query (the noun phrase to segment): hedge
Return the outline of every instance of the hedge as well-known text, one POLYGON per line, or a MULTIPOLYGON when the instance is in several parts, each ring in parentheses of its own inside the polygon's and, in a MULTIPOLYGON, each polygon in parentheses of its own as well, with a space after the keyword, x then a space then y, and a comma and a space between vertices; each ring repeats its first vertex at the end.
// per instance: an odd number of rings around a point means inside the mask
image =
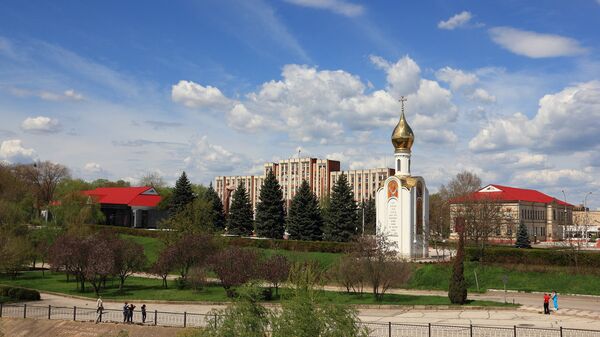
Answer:
POLYGON ((16 301, 35 301, 41 299, 39 291, 25 288, 9 286, 4 285, 0 285, 0 297, 4 297, 16 301))
MULTIPOLYGON (((244 237, 226 236, 218 236, 217 238, 225 244, 243 247, 251 247, 269 249, 280 249, 293 251, 312 252, 345 253, 350 249, 351 244, 342 242, 318 241, 279 240, 277 239, 256 239, 244 237)), ((97 230, 108 230, 120 234, 125 234, 135 236, 158 238, 165 235, 166 231, 141 229, 115 226, 95 225, 88 225, 97 230)))
MULTIPOLYGON (((600 268, 600 253, 596 252, 589 252, 585 251, 574 253, 568 250, 548 249, 523 249, 508 247, 489 247, 484 250, 484 261, 496 263, 515 264, 545 265, 562 266, 575 266, 574 254, 577 254, 578 266, 583 267, 600 268)), ((480 250, 475 247, 466 247, 467 258, 473 261, 480 261, 480 250)))

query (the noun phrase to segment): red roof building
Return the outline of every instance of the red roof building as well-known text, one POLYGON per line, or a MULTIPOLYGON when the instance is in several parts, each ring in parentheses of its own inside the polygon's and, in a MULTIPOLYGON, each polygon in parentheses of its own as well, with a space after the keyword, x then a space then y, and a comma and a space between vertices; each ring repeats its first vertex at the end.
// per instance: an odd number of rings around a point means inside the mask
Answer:
POLYGON ((555 241, 563 239, 566 226, 572 225, 573 210, 574 206, 564 201, 535 190, 512 187, 494 184, 490 184, 471 194, 451 201, 451 223, 454 224, 457 218, 467 209, 466 205, 471 202, 493 202, 502 205, 498 209, 502 214, 503 221, 496 226, 492 235, 496 241, 515 240, 518 225, 522 223, 526 225, 532 242, 543 241, 555 241))
POLYGON ((131 227, 156 227, 156 222, 162 218, 162 212, 156 209, 162 198, 153 187, 144 186, 142 187, 104 187, 82 192, 101 205, 101 210, 104 214, 106 218, 106 224, 111 225, 131 227))

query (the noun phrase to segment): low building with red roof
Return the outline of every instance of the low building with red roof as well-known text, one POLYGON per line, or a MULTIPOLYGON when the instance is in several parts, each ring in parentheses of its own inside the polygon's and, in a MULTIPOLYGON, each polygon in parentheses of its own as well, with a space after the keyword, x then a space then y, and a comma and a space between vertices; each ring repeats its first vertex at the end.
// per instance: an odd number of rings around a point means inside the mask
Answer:
POLYGON ((451 201, 450 212, 453 236, 457 236, 453 225, 459 217, 463 218, 468 221, 467 209, 473 210, 479 208, 477 212, 481 213, 483 208, 490 212, 496 212, 500 214, 488 215, 488 218, 495 219, 493 224, 486 224, 489 233, 488 240, 499 242, 512 242, 516 237, 518 227, 520 223, 526 224, 531 242, 563 240, 566 227, 573 224, 573 205, 564 201, 535 190, 511 187, 494 184, 490 184, 471 194, 451 201), (486 208, 485 204, 494 205, 486 208), (480 205, 475 207, 467 205, 480 205))
POLYGON ((164 217, 164 213, 156 208, 161 201, 161 197, 153 187, 144 186, 142 187, 103 187, 85 191, 83 193, 93 199, 93 201, 99 203, 100 207, 106 218, 106 224, 118 226, 148 228, 155 228, 158 221, 164 217))

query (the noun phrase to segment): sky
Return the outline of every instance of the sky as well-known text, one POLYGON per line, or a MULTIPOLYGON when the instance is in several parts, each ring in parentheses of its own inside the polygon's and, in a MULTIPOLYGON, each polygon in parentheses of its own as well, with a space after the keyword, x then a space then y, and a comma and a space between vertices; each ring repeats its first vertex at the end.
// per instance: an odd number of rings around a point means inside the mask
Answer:
POLYGON ((546 1, 358 1, 354 0, 84 1, 7 1, 0 3, 0 161, 15 163, 48 160, 69 166, 73 176, 89 180, 103 178, 136 181, 146 173, 157 172, 172 184, 184 169, 194 183, 208 184, 216 176, 261 174, 264 163, 299 155, 340 160, 343 170, 394 166, 390 136, 400 114, 399 98, 406 95, 406 117, 415 134, 412 174, 424 176, 432 193, 462 170, 474 171, 485 183, 537 189, 546 193, 579 205, 587 197, 587 206, 600 206, 600 0, 546 1))

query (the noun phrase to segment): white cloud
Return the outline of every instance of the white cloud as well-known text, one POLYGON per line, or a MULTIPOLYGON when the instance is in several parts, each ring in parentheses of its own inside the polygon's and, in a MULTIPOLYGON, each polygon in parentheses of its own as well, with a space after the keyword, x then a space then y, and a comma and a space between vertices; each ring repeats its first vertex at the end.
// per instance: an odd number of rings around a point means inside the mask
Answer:
POLYGON ((512 170, 523 169, 539 169, 546 168, 548 160, 547 155, 541 154, 535 154, 523 151, 519 152, 511 152, 507 151, 507 152, 498 153, 483 155, 479 158, 485 166, 491 169, 496 169, 499 167, 507 167, 512 170))
POLYGON ((99 173, 103 171, 103 169, 100 164, 93 162, 89 162, 85 164, 83 168, 85 172, 90 173, 99 173))
POLYGON ((470 94, 468 96, 469 99, 482 103, 495 103, 497 98, 493 95, 489 94, 486 90, 481 88, 477 88, 470 94))
POLYGON ((572 169, 562 169, 552 170, 544 169, 542 170, 533 170, 518 172, 513 179, 515 183, 527 186, 558 186, 562 187, 574 184, 589 183, 594 179, 590 175, 580 170, 572 169))
POLYGON ((592 81, 568 87, 557 93, 544 95, 539 101, 539 108, 535 116, 531 119, 519 112, 510 117, 499 118, 492 121, 477 134, 469 143, 469 148, 474 151, 485 151, 502 150, 515 147, 529 147, 533 149, 543 149, 548 151, 585 150, 600 145, 600 138, 597 133, 600 128, 600 81, 592 81))
POLYGON ((172 86, 171 96, 173 101, 184 105, 191 108, 218 108, 226 106, 230 104, 230 102, 217 87, 207 86, 206 87, 191 81, 180 80, 178 83, 172 86))
POLYGON ((288 2, 296 5, 320 9, 324 9, 329 10, 337 14, 343 15, 349 17, 355 17, 363 14, 364 10, 363 6, 351 3, 341 0, 285 0, 288 2))
POLYGON ((536 32, 521 30, 510 27, 494 27, 489 30, 492 40, 502 47, 516 54, 533 58, 541 58, 567 56, 573 56, 581 54, 586 51, 577 40, 559 35, 538 33, 536 32))
POLYGON ((456 28, 463 27, 468 24, 472 17, 471 13, 467 11, 464 11, 451 17, 448 20, 444 21, 440 21, 438 24, 438 28, 442 29, 451 30, 452 30, 456 28))
POLYGON ((414 92, 419 88, 420 80, 420 69, 416 62, 408 56, 405 56, 393 64, 378 56, 372 55, 370 57, 371 62, 379 68, 384 70, 387 74, 388 91, 395 97, 406 96, 414 92))
POLYGON ((452 90, 458 90, 464 87, 470 86, 474 84, 478 81, 478 77, 472 73, 466 73, 459 69, 454 69, 450 67, 445 67, 438 70, 435 75, 437 79, 444 82, 449 83, 452 90))
POLYGON ((25 132, 36 133, 55 133, 60 131, 60 125, 58 120, 43 116, 39 116, 37 117, 28 117, 22 122, 21 127, 25 132))
POLYGON ((84 99, 83 95, 77 92, 72 89, 68 89, 70 90, 67 90, 62 93, 57 93, 45 91, 40 92, 37 96, 44 100, 56 101, 71 100, 76 101, 80 101, 84 99))
POLYGON ((222 174, 229 173, 236 169, 249 168, 243 165, 246 161, 242 155, 233 153, 221 146, 213 144, 209 142, 207 136, 202 136, 202 137, 192 142, 189 156, 185 157, 184 160, 185 165, 189 167, 200 171, 203 175, 215 173, 222 174))
POLYGON ((2 158, 9 162, 18 163, 29 162, 33 161, 36 157, 36 153, 34 149, 30 148, 24 148, 21 140, 17 139, 3 141, 0 146, 0 158, 2 158))

